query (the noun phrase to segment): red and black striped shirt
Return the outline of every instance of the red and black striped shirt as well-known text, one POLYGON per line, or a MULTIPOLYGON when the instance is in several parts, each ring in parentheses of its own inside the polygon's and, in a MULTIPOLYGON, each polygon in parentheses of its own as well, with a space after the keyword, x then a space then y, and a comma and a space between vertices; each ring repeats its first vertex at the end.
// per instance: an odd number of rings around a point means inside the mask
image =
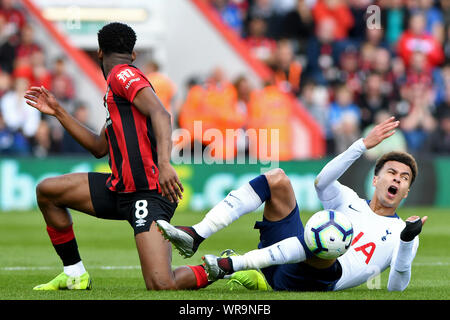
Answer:
POLYGON ((140 70, 129 64, 120 64, 113 68, 107 78, 107 90, 104 100, 107 111, 106 132, 109 145, 109 163, 111 170, 111 174, 107 181, 107 186, 111 191, 122 192, 132 192, 140 190, 152 190, 156 189, 161 192, 158 180, 159 174, 157 163, 156 142, 150 118, 141 113, 132 102, 139 90, 148 87, 154 88, 140 70))

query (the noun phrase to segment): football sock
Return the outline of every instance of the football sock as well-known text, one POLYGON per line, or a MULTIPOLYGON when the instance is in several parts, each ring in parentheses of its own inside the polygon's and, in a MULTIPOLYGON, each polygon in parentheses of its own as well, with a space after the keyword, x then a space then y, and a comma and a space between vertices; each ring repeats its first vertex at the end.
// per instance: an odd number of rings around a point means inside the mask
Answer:
POLYGON ((86 271, 82 261, 81 260, 75 264, 66 266, 64 266, 64 273, 70 276, 75 277, 83 275, 86 271))
POLYGON ((193 229, 203 238, 207 238, 218 231, 229 225, 243 215, 253 211, 260 207, 263 202, 270 198, 270 189, 265 175, 261 175, 236 190, 231 191, 227 196, 207 213, 201 222, 193 226, 193 229))
POLYGON ((306 260, 307 256, 305 249, 297 237, 290 237, 265 248, 253 250, 239 256, 231 256, 232 264, 234 271, 263 268, 273 265, 276 265, 300 262, 306 260))
POLYGON ((198 248, 200 244, 204 239, 204 238, 199 235, 193 227, 185 226, 177 226, 175 227, 181 230, 182 230, 188 234, 193 238, 193 246, 192 248, 194 252, 197 251, 198 248))
POLYGON ((210 281, 208 279, 207 273, 202 265, 192 266, 188 265, 189 268, 194 272, 196 279, 196 289, 204 288, 205 287, 210 284, 210 281))
POLYGON ((77 244, 73 230, 72 225, 67 228, 60 230, 47 226, 47 231, 49 235, 51 241, 57 253, 61 259, 63 263, 65 273, 71 276, 79 276, 86 272, 80 257, 77 244))

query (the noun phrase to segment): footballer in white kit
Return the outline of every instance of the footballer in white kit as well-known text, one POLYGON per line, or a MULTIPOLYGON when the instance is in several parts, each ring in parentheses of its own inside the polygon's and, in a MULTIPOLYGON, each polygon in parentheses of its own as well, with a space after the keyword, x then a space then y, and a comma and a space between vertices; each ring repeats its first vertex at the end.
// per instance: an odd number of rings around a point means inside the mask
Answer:
MULTIPOLYGON (((401 243, 400 235, 406 224, 395 212, 385 216, 375 213, 370 206, 370 201, 360 198, 357 193, 348 187, 340 184, 337 180, 348 168, 353 162, 361 156, 366 149, 362 138, 353 144, 350 148, 327 164, 318 176, 315 183, 318 196, 323 205, 324 209, 332 209, 344 213, 352 222, 354 233, 353 239, 350 249, 338 259, 342 267, 342 275, 336 284, 333 290, 340 290, 360 285, 391 266, 388 288, 394 290, 396 285, 403 290, 409 282, 410 274, 407 267, 399 268, 395 266, 397 255, 401 243)), ((407 259, 411 262, 415 255, 419 244, 419 238, 415 237, 409 245, 410 249, 407 259)), ((385 187, 386 194, 392 191, 393 199, 399 190, 398 183, 393 182, 385 187)), ((409 185, 410 173, 405 173, 408 177, 404 183, 409 185)), ((398 202, 402 200, 404 196, 399 196, 398 202)), ((387 171, 395 170, 388 166, 387 171)))
POLYGON ((304 230, 294 192, 288 178, 281 169, 275 169, 257 177, 239 188, 230 192, 227 197, 210 210, 200 222, 192 226, 173 226, 164 221, 157 221, 158 227, 166 238, 186 257, 193 256, 202 241, 244 215, 255 210, 264 203, 263 221, 256 221, 255 228, 260 230, 260 241, 257 248, 242 255, 223 257, 208 254, 203 257, 209 280, 213 281, 228 276, 248 288, 260 289, 258 274, 247 274, 245 270, 261 270, 270 286, 275 290, 306 291, 325 291, 340 290, 360 285, 379 273, 390 267, 388 284, 389 291, 402 291, 407 287, 411 278, 411 266, 419 244, 418 236, 427 217, 412 216, 404 221, 397 216, 396 211, 402 200, 407 197, 409 189, 417 174, 417 164, 412 156, 404 152, 393 152, 385 154, 376 162, 373 181, 374 193, 370 200, 361 199, 352 189, 339 183, 338 179, 366 150, 374 147, 394 133, 400 123, 392 117, 373 128, 366 137, 358 140, 344 152, 329 162, 321 171, 315 181, 315 189, 324 209, 331 209, 344 213, 352 222, 354 234, 350 249, 337 259, 323 259, 316 256, 308 249, 304 239, 304 230))

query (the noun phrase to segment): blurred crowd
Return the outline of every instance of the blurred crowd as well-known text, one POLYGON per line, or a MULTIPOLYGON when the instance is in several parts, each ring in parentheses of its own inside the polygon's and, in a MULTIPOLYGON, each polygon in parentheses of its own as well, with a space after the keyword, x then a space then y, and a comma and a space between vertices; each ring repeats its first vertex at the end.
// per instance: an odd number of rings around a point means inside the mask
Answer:
MULTIPOLYGON (((226 66, 218 66, 206 77, 193 77, 189 82, 186 96, 176 99, 177 91, 171 80, 161 73, 156 62, 148 62, 143 68, 164 104, 174 117, 174 125, 189 130, 192 134, 192 140, 200 141, 205 147, 213 137, 195 136, 194 121, 202 120, 202 129, 214 128, 224 133, 229 129, 279 129, 280 160, 296 159, 295 150, 302 147, 292 143, 296 127, 288 124, 304 109, 315 120, 326 141, 326 155, 334 155, 344 150, 354 141, 378 123, 393 115, 401 120, 401 126, 392 138, 367 153, 372 159, 391 149, 404 150, 416 154, 450 154, 450 0, 205 0, 248 47, 248 52, 271 70, 271 75, 261 87, 255 87, 244 74, 235 79, 227 79, 226 66)), ((44 49, 34 42, 33 31, 22 12, 14 7, 14 0, 1 0, 0 15, 0 154, 25 154, 38 156, 85 152, 64 131, 58 123, 26 105, 23 98, 24 91, 31 85, 43 85, 50 89, 67 109, 81 122, 86 123, 89 110, 82 101, 65 69, 65 60, 61 57, 46 66, 44 49)), ((237 135, 233 137, 233 152, 220 155, 224 157, 235 157, 238 150, 248 148, 250 138, 237 135)), ((245 152, 257 157, 257 149, 245 152)))
POLYGON ((376 124, 391 116, 401 119, 401 127, 392 138, 368 153, 368 157, 376 157, 390 149, 405 150, 413 153, 450 154, 450 0, 213 0, 209 0, 224 22, 236 32, 247 44, 252 55, 267 65, 273 72, 273 78, 268 81, 280 90, 296 97, 301 107, 306 108, 319 124, 327 139, 327 155, 339 153, 376 124))
POLYGON ((57 58, 49 64, 46 60, 45 48, 36 43, 34 30, 28 22, 27 17, 14 0, 0 0, 0 154, 9 155, 33 155, 39 157, 44 157, 50 154, 71 153, 85 153, 84 149, 79 146, 54 118, 43 115, 37 110, 27 105, 23 96, 30 86, 45 86, 54 94, 63 106, 81 122, 86 123, 88 118, 88 108, 83 102, 76 99, 77 95, 72 79, 66 71, 66 62, 64 57, 57 58))

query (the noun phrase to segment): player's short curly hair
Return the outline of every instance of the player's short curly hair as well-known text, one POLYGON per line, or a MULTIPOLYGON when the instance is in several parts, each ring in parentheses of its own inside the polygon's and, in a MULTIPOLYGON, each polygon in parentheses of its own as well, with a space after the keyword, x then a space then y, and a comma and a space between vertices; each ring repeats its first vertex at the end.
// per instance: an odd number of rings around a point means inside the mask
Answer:
POLYGON ((104 54, 117 53, 132 53, 136 42, 136 33, 131 27, 126 24, 118 22, 112 22, 102 27, 98 32, 98 41, 99 47, 103 52, 104 54))
POLYGON ((410 186, 412 185, 418 173, 418 168, 417 163, 413 156, 406 152, 402 152, 394 151, 385 154, 379 158, 376 162, 374 172, 375 176, 377 176, 379 172, 383 167, 386 162, 391 161, 395 161, 400 162, 410 167, 412 174, 410 181, 410 186))

